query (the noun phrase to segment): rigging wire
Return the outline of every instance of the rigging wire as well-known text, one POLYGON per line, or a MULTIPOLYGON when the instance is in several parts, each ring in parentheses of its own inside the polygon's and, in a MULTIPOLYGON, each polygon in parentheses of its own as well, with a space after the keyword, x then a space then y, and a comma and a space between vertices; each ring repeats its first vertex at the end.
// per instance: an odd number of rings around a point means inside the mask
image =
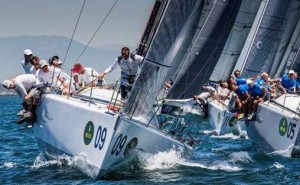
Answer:
POLYGON ((117 0, 115 2, 109 11, 106 15, 104 19, 102 21, 93 35, 89 41, 86 45, 85 47, 77 59, 78 62, 79 59, 85 51, 95 36, 104 23, 111 12, 117 3, 119 1, 117 0))
POLYGON ((76 32, 79 21, 82 14, 82 12, 84 8, 86 1, 87 0, 84 0, 84 1, 81 8, 76 24, 74 29, 73 32, 72 36, 70 41, 66 52, 64 58, 62 66, 62 69, 64 64, 65 64, 67 56, 73 40, 75 33, 76 32))
MULTIPOLYGON (((68 54, 69 50, 71 46, 71 44, 73 40, 75 33, 76 32, 79 21, 82 14, 82 12, 84 8, 86 1, 87 0, 84 0, 84 1, 81 8, 77 21, 75 27, 73 31, 72 37, 71 38, 66 52, 64 58, 63 63, 61 67, 61 69, 63 69, 64 65, 66 62, 66 58, 68 54)), ((58 81, 59 80, 56 80, 54 88, 57 85, 58 81)), ((61 74, 62 70, 61 71, 60 69, 58 76, 58 78, 61 74)), ((55 69, 53 72, 53 76, 54 74, 55 69)), ((72 80, 73 79, 70 79, 70 83, 72 80)))

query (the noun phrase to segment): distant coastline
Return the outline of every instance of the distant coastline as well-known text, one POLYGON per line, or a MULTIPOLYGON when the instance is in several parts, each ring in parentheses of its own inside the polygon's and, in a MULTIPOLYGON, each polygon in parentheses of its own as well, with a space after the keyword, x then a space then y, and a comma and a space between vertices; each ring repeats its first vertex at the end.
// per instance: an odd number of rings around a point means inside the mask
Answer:
POLYGON ((0 92, 0 96, 15 96, 18 95, 14 92, 0 92))

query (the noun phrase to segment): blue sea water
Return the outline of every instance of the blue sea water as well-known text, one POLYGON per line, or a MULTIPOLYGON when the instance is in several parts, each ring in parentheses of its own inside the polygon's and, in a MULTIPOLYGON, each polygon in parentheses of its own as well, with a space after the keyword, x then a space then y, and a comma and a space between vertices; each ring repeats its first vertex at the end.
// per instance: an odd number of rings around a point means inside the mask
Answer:
POLYGON ((253 147, 251 141, 246 135, 238 136, 230 134, 222 136, 214 136, 210 134, 211 130, 207 121, 192 115, 188 119, 190 124, 194 124, 194 131, 199 141, 195 146, 194 154, 188 159, 181 158, 179 154, 174 151, 158 153, 159 154, 141 156, 142 159, 137 162, 132 162, 125 165, 128 167, 118 169, 102 179, 95 180, 82 173, 80 169, 80 164, 77 164, 75 159, 67 156, 62 156, 54 160, 47 161, 39 150, 35 140, 34 129, 27 128, 25 124, 19 125, 15 123, 18 118, 16 114, 21 108, 19 98, 14 96, 0 97, 0 116, 1 120, 0 129, 0 183, 3 184, 239 184, 300 184, 300 158, 289 158, 275 153, 269 154, 265 154, 257 153, 253 147))

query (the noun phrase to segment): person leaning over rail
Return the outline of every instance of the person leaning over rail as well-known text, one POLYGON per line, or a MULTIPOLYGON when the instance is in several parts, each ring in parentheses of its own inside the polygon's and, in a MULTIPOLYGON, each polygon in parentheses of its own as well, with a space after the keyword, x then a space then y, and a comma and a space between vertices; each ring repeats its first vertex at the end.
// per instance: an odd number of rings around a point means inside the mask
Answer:
POLYGON ((202 88, 203 92, 198 95, 194 95, 193 98, 201 108, 203 110, 204 114, 204 118, 207 118, 208 114, 208 100, 209 98, 216 99, 217 97, 217 92, 215 88, 211 86, 205 85, 202 88))
POLYGON ((74 64, 72 71, 73 74, 77 74, 78 76, 78 83, 82 84, 82 87, 89 87, 96 86, 98 81, 97 80, 98 75, 99 75, 97 71, 91 68, 85 67, 79 63, 75 63, 77 64, 74 64))
POLYGON ((132 90, 131 89, 131 85, 135 82, 135 78, 138 72, 139 65, 142 61, 144 59, 142 56, 135 54, 130 54, 130 51, 128 47, 123 47, 121 50, 121 56, 117 57, 114 61, 112 65, 107 68, 104 72, 99 75, 98 74, 98 78, 104 78, 105 75, 116 69, 119 65, 121 69, 121 83, 120 87, 121 91, 121 99, 124 100, 127 98, 128 91, 132 90))
POLYGON ((56 69, 48 66, 48 63, 44 60, 40 60, 39 65, 40 69, 36 72, 36 78, 35 85, 36 87, 30 90, 30 92, 26 95, 25 100, 27 104, 30 114, 28 117, 29 120, 31 120, 30 125, 33 125, 36 119, 35 109, 38 104, 41 94, 41 93, 50 92, 49 86, 55 88, 55 89, 59 89, 62 84, 64 83, 64 79, 63 78, 59 76, 60 72, 60 69, 56 69))
POLYGON ((25 101, 25 98, 30 90, 33 88, 33 84, 34 85, 36 80, 35 75, 31 74, 23 74, 18 76, 13 79, 9 80, 4 80, 2 84, 4 88, 8 89, 12 89, 16 91, 16 92, 22 100, 23 110, 22 110, 17 114, 24 117, 25 112, 28 111, 25 101))

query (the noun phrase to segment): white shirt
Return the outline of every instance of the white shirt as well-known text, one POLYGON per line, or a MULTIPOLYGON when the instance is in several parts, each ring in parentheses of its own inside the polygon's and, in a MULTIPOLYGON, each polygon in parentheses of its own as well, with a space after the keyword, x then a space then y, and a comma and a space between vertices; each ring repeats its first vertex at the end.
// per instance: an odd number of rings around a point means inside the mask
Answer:
POLYGON ((118 57, 114 60, 113 64, 106 69, 105 72, 106 73, 108 73, 112 71, 119 66, 121 67, 121 69, 125 74, 130 75, 136 75, 138 71, 139 64, 143 59, 143 57, 135 54, 134 56, 135 60, 133 60, 130 56, 127 60, 123 59, 120 61, 120 65, 118 61, 118 57))
POLYGON ((29 62, 26 64, 24 59, 21 63, 24 70, 26 74, 30 74, 30 70, 32 66, 33 68, 33 65, 29 62))
POLYGON ((25 95, 26 97, 27 93, 32 87, 35 84, 36 80, 35 75, 31 74, 24 74, 17 76, 14 80, 15 87, 14 89, 17 93, 22 99, 23 100, 25 100, 25 95))
POLYGON ((54 87, 55 83, 57 88, 58 87, 61 85, 60 81, 57 80, 58 75, 59 75, 61 70, 58 68, 49 67, 48 66, 49 70, 46 74, 42 69, 39 69, 36 73, 36 84, 45 83, 52 83, 54 87))
POLYGON ((35 68, 35 66, 32 66, 29 71, 29 74, 34 74, 35 75, 37 71, 35 68))
POLYGON ((221 87, 220 85, 217 89, 217 91, 218 95, 222 97, 223 98, 229 97, 228 96, 230 91, 229 90, 229 89, 221 87))
POLYGON ((96 77, 94 77, 98 75, 98 72, 91 68, 86 67, 84 68, 85 70, 84 74, 79 74, 79 82, 82 82, 85 86, 90 84, 93 80, 96 80, 96 77))

